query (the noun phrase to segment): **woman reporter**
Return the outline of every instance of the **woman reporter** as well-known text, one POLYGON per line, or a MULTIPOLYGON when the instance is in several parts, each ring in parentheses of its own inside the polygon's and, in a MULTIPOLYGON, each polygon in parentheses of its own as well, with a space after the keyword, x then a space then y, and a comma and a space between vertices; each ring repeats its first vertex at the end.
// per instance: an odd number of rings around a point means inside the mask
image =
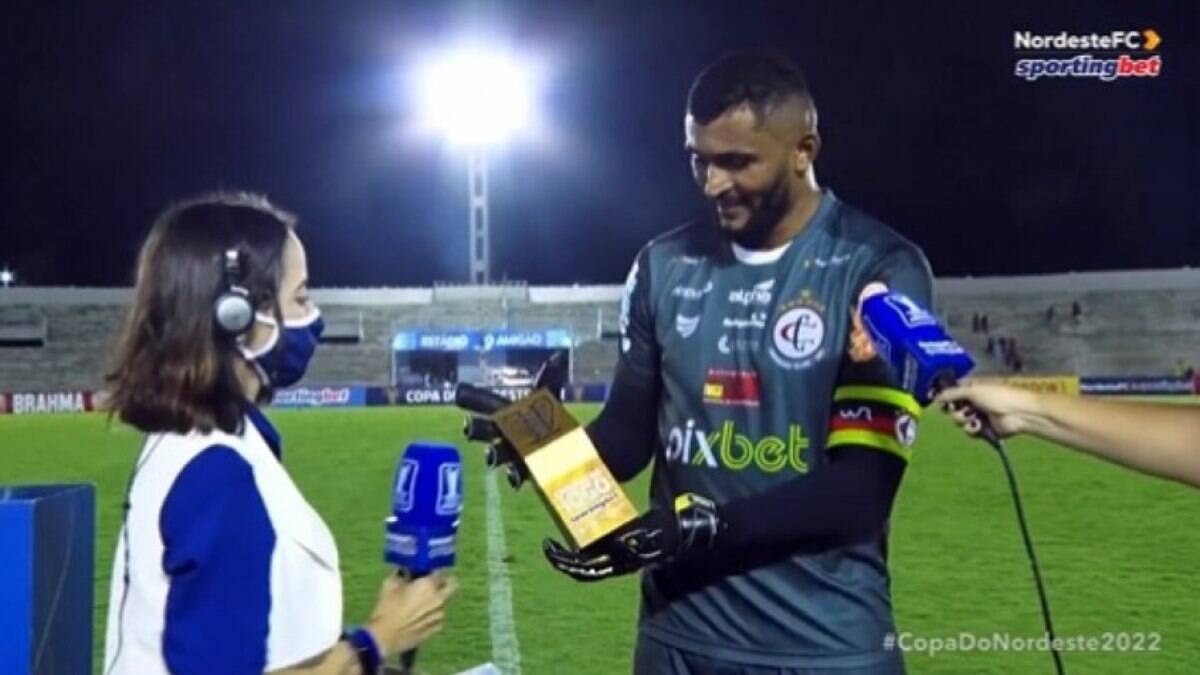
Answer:
MULTIPOLYGON (((969 403, 988 416, 997 433, 1002 437, 1025 433, 1056 442, 1137 471, 1200 488, 1200 409, 1187 405, 1089 399, 1059 394, 1036 392, 1002 384, 969 381, 941 393, 937 400, 945 406, 956 403, 969 403)), ((963 410, 948 410, 958 425, 972 435, 979 434, 979 421, 963 410)))
POLYGON ((342 591, 337 548, 329 529, 293 483, 282 462, 282 438, 256 406, 270 402, 274 389, 298 382, 315 350, 323 326, 318 309, 308 295, 305 249, 294 231, 294 218, 253 194, 216 194, 173 205, 157 219, 140 252, 133 305, 118 340, 113 371, 109 376, 111 413, 147 434, 126 492, 126 519, 119 536, 111 585, 104 672, 113 675, 149 675, 155 673, 359 673, 377 670, 380 658, 412 648, 441 628, 446 600, 457 588, 454 579, 437 575, 410 583, 391 576, 382 585, 375 610, 363 626, 342 634, 342 591))

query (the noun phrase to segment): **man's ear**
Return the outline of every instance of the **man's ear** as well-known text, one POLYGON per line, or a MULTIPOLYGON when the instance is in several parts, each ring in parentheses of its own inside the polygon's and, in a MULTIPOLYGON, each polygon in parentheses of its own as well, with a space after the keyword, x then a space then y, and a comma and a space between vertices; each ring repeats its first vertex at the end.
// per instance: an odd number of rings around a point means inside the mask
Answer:
POLYGON ((795 173, 802 175, 810 171, 819 153, 821 143, 819 135, 815 132, 804 135, 796 144, 792 153, 792 168, 795 173))

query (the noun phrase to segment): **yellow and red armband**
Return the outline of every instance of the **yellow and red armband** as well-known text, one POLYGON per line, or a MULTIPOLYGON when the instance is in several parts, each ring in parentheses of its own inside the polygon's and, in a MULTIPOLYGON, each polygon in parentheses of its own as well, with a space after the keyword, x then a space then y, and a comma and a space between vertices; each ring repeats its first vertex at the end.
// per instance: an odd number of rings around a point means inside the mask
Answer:
POLYGON ((835 390, 830 432, 826 446, 829 450, 847 446, 869 447, 893 454, 907 462, 911 459, 912 447, 916 441, 921 408, 912 396, 895 388, 879 386, 842 386, 835 390))

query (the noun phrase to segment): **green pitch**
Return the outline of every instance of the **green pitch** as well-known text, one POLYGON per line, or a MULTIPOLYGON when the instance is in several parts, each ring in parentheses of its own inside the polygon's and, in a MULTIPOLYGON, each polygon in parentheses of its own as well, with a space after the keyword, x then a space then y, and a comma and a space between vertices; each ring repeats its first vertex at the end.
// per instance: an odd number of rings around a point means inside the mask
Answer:
MULTIPOLYGON (((1200 659, 1200 597, 1195 582, 1200 540, 1191 526, 1200 521, 1200 495, 1173 484, 1144 478, 1040 442, 1020 440, 1010 446, 1061 637, 1090 636, 1113 651, 1065 652, 1066 669, 1073 673, 1192 673, 1200 659), (1141 646, 1143 651, 1116 651, 1141 646)), ((991 639, 995 633, 1023 639, 1040 636, 1042 621, 1000 462, 986 446, 963 440, 940 414, 930 414, 894 513, 891 552, 897 622, 909 645, 963 635, 991 639)), ((333 529, 340 548, 346 597, 345 622, 365 619, 386 568, 381 562, 382 522, 390 508, 390 481, 398 455, 408 441, 423 439, 456 442, 462 415, 446 407, 271 412, 285 438, 285 462, 297 483, 333 529)), ((553 530, 540 502, 528 488, 514 494, 500 481, 517 640, 523 673, 596 675, 628 672, 636 619, 637 587, 632 579, 580 586, 553 572, 541 558, 540 541, 553 530)), ((99 672, 111 566, 124 489, 139 437, 125 428, 108 428, 102 416, 0 417, 0 484, 87 481, 98 485, 95 652, 99 672)), ((461 445, 467 465, 467 499, 460 538, 458 575, 462 583, 444 632, 422 649, 420 663, 429 674, 451 673, 491 659, 484 472, 478 447, 461 445)), ((991 650, 907 656, 911 673, 1052 673, 1047 653, 1005 651, 991 650)), ((638 502, 644 504, 645 481, 628 486, 638 502)), ((576 408, 583 419, 595 414, 595 406, 576 408)))

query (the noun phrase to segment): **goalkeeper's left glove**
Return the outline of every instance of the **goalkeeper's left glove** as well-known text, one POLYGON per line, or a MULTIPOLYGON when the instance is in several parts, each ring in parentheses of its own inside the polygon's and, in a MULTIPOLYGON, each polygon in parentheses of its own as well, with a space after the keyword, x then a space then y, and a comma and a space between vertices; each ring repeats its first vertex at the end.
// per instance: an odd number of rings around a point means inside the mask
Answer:
POLYGON ((545 556, 553 567, 579 581, 596 581, 631 573, 648 566, 666 563, 692 553, 712 549, 715 545, 723 526, 715 503, 701 496, 686 493, 676 498, 673 511, 655 508, 583 551, 572 551, 552 539, 544 540, 543 548, 545 556))

